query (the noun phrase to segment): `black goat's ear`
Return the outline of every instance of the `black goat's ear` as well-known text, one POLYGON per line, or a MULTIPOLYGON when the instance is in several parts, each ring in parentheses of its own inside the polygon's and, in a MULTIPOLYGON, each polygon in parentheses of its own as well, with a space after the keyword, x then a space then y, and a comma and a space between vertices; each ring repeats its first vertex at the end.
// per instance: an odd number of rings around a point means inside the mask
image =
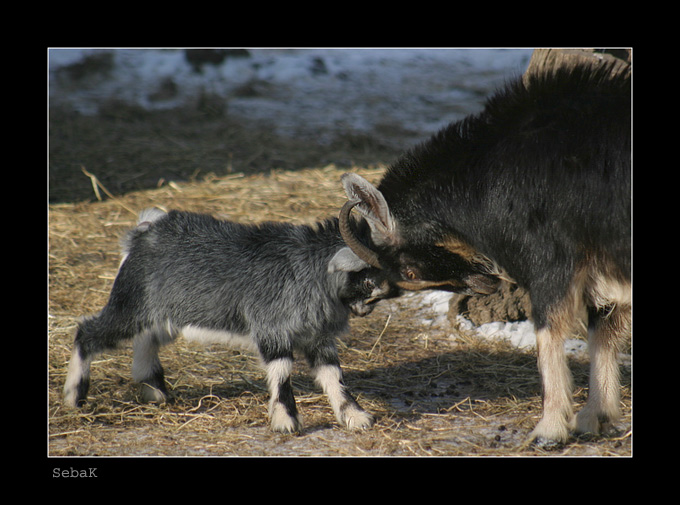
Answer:
POLYGON ((492 294, 496 292, 500 284, 500 279, 496 276, 484 274, 473 274, 464 278, 464 282, 476 293, 484 295, 492 294))
POLYGON ((355 207, 368 223, 371 229, 373 241, 377 244, 381 245, 394 244, 397 242, 396 223, 382 194, 378 189, 359 175, 352 173, 347 173, 340 177, 349 201, 354 202, 359 202, 355 207))

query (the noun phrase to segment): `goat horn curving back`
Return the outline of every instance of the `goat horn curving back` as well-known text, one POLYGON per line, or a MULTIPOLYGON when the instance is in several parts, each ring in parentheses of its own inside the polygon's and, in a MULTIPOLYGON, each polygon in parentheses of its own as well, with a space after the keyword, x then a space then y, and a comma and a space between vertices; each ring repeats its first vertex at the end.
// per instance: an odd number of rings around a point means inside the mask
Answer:
POLYGON ((345 203, 340 212, 339 219, 339 227, 341 235, 347 246, 361 259, 370 265, 377 268, 383 268, 376 253, 367 247, 354 235, 349 222, 349 216, 353 207, 360 203, 359 201, 353 202, 349 201, 345 203))

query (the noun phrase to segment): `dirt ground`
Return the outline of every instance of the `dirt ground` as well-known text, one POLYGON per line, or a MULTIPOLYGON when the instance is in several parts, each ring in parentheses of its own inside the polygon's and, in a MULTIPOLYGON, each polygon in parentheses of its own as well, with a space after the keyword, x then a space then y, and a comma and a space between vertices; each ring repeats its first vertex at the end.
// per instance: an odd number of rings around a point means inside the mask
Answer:
MULTIPOLYGON (((270 433, 266 409, 268 399, 264 375, 253 357, 220 347, 203 348, 180 340, 160 354, 174 403, 159 406, 139 404, 131 373, 131 346, 101 356, 92 364, 92 385, 86 406, 77 412, 62 408, 61 395, 77 318, 97 312, 105 303, 119 263, 119 238, 134 222, 136 212, 150 206, 200 211, 243 222, 282 220, 307 223, 336 214, 344 199, 338 177, 350 169, 376 182, 398 152, 372 135, 345 135, 322 147, 305 140, 275 137, 266 127, 245 125, 229 118, 221 104, 206 96, 190 107, 172 111, 149 112, 121 104, 108 104, 97 117, 85 117, 68 110, 50 110, 48 384, 48 456, 208 456, 439 457, 462 456, 632 456, 630 369, 623 367, 622 400, 624 415, 617 436, 575 440, 551 452, 522 445, 541 414, 540 386, 535 353, 476 338, 450 324, 443 327, 430 324, 416 294, 382 304, 368 317, 351 319, 351 332, 338 343, 346 382, 364 408, 377 415, 377 425, 364 432, 348 432, 337 425, 326 399, 309 378, 305 364, 296 365, 294 388, 306 429, 299 437, 270 433)), ((577 409, 587 398, 587 362, 571 359, 577 409)), ((523 318, 527 309, 512 302, 512 311, 523 318)), ((468 309, 479 302, 467 300, 464 304, 468 309)))

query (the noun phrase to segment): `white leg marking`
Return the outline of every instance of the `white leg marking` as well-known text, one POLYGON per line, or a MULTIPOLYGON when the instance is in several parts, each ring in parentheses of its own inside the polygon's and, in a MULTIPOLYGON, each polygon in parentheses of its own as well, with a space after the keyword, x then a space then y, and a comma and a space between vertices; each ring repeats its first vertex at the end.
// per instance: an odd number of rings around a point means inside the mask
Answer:
POLYGON ((158 354, 161 346, 173 341, 177 334, 169 320, 163 328, 158 328, 138 334, 133 341, 133 356, 132 375, 135 382, 142 384, 141 394, 143 401, 151 403, 164 403, 167 399, 166 394, 159 388, 159 384, 162 367, 158 354))
POLYGON ((79 386, 84 380, 88 380, 91 360, 83 360, 81 357, 77 347, 74 347, 72 354, 64 387, 64 404, 69 407, 76 407, 79 399, 78 394, 79 386))
POLYGON ((153 373, 155 365, 161 365, 158 356, 159 345, 154 338, 153 334, 149 332, 145 332, 135 336, 133 343, 133 356, 132 375, 135 382, 141 382, 150 377, 153 373))
POLYGON ((339 423, 349 429, 366 429, 373 425, 374 419, 372 415, 364 411, 352 398, 348 396, 342 383, 342 373, 340 368, 334 365, 323 365, 315 369, 315 379, 328 397, 331 406, 339 423))
POLYGON ((283 433, 299 433, 302 429, 302 424, 298 415, 293 417, 289 415, 285 406, 279 402, 272 402, 269 407, 270 427, 272 431, 283 433))
MULTIPOLYGON (((280 384, 284 382, 290 377, 293 367, 293 361, 287 357, 273 360, 266 365, 267 379, 270 391, 275 391, 278 393, 280 384)), ((277 393, 276 397, 278 397, 277 393)))
POLYGON ((289 410, 280 398, 281 385, 289 379, 293 368, 293 361, 288 358, 282 358, 273 360, 266 365, 267 378, 270 395, 269 409, 270 425, 272 431, 287 433, 295 433, 302 431, 302 423, 299 415, 291 416, 289 410))

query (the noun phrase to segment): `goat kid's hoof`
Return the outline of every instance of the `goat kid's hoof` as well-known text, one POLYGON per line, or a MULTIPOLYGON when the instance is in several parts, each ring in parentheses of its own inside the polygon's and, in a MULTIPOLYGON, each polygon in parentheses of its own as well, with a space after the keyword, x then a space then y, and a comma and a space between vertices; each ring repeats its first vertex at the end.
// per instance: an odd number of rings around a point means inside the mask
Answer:
POLYGON ((273 422, 270 426, 271 431, 287 435, 301 435, 303 431, 302 425, 299 421, 295 420, 291 420, 291 422, 275 424, 273 422))
POLYGON ((150 385, 145 383, 144 382, 141 386, 140 394, 142 402, 147 403, 154 404, 158 404, 171 403, 171 399, 168 393, 150 385))
POLYGON ((64 397, 63 406, 68 409, 73 410, 77 410, 85 406, 87 402, 86 398, 80 398, 74 395, 68 394, 64 397))
POLYGON ((302 433, 303 429, 302 423, 298 415, 292 416, 287 413, 285 407, 279 404, 272 409, 270 417, 270 429, 274 432, 286 434, 298 434, 302 433))
POLYGON ((368 413, 362 410, 355 410, 345 413, 344 418, 344 424, 348 430, 365 430, 371 428, 375 422, 375 417, 368 413))

